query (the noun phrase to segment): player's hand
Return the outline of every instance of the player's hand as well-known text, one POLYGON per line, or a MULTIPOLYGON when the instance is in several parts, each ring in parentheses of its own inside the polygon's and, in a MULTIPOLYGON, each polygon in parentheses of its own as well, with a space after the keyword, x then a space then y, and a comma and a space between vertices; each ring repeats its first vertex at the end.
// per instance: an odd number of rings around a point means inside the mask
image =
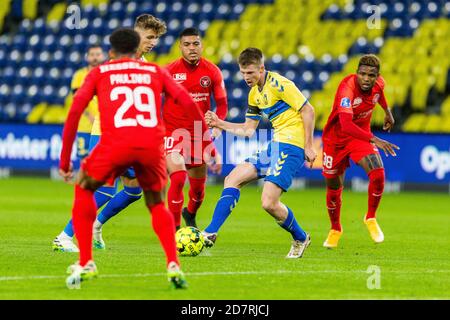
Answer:
POLYGON ((389 156, 389 154, 393 156, 396 156, 396 153, 394 149, 400 150, 400 148, 396 145, 387 141, 374 136, 370 141, 371 142, 376 146, 382 150, 383 150, 386 156, 389 156))
POLYGON ((216 127, 212 128, 212 133, 211 135, 213 139, 215 139, 219 137, 222 133, 222 130, 219 128, 216 127))
POLYGON ((61 169, 59 169, 59 175, 63 178, 66 183, 70 183, 73 178, 73 165, 71 161, 69 167, 68 171, 65 171, 61 169))
POLYGON ((207 125, 211 128, 214 128, 218 126, 218 122, 219 118, 218 117, 215 113, 211 111, 207 111, 205 115, 205 121, 207 125))
POLYGON ((390 132, 393 127, 394 127, 395 121, 391 112, 389 111, 386 115, 384 119, 383 131, 384 130, 390 132))
POLYGON ((222 169, 223 161, 222 157, 219 152, 217 152, 216 150, 215 155, 213 158, 208 152, 205 152, 204 159, 210 171, 215 174, 220 174, 220 173, 222 169))
POLYGON ((309 163, 309 167, 312 168, 314 162, 317 157, 317 154, 313 147, 305 147, 305 158, 308 163, 309 163))

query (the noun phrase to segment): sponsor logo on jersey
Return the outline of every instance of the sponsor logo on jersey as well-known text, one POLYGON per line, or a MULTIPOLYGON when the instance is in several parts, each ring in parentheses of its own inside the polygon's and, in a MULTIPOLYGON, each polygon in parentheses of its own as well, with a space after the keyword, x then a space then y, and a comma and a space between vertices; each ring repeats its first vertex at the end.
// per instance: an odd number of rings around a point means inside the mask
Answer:
POLYGON ((345 97, 346 98, 342 98, 340 104, 340 106, 346 108, 350 108, 351 106, 351 102, 349 98, 345 97))
POLYGON ((185 73, 175 73, 177 74, 173 74, 173 79, 176 81, 183 81, 187 80, 187 74, 185 73))
POLYGON ((358 98, 354 99, 353 104, 353 108, 358 107, 363 101, 361 97, 356 97, 358 98))
POLYGON ((373 104, 376 104, 378 101, 380 96, 378 93, 374 95, 373 100, 373 104))
POLYGON ((200 85, 205 88, 208 88, 211 84, 211 79, 207 76, 205 76, 200 79, 200 85))

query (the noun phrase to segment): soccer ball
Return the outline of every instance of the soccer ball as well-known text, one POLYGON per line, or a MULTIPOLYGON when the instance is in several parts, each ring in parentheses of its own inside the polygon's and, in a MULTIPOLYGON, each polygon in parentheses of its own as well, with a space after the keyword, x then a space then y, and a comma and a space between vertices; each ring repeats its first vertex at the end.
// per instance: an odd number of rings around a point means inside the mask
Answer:
POLYGON ((204 247, 204 238, 202 234, 199 229, 192 227, 183 227, 178 230, 175 235, 178 254, 181 256, 196 256, 201 253, 204 247))

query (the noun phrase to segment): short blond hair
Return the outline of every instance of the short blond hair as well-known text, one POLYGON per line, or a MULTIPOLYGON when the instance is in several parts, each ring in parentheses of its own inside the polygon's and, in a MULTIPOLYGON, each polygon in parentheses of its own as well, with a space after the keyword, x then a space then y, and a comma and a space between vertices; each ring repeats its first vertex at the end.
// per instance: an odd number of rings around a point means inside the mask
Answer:
POLYGON ((145 30, 149 30, 149 29, 153 30, 157 33, 158 37, 166 33, 167 29, 165 22, 157 18, 150 14, 142 14, 136 18, 134 27, 137 28, 145 30))

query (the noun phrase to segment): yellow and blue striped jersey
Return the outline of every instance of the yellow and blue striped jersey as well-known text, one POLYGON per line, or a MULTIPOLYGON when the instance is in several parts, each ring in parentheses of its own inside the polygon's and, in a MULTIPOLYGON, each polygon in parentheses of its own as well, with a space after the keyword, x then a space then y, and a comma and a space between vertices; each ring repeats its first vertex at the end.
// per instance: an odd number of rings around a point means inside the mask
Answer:
POLYGON ((277 73, 268 71, 266 75, 265 83, 261 91, 259 89, 257 85, 251 88, 248 98, 249 107, 245 117, 259 121, 264 113, 272 124, 274 131, 273 141, 291 144, 304 149, 304 126, 302 116, 299 112, 308 100, 303 95, 293 82, 282 76, 277 73))
MULTIPOLYGON (((77 131, 83 133, 91 133, 92 128, 93 124, 88 114, 89 114, 93 117, 97 117, 99 112, 98 111, 98 106, 97 97, 94 97, 91 101, 88 107, 81 117, 77 131)), ((80 69, 76 71, 72 79, 71 85, 71 89, 73 93, 81 87, 89 71, 87 67, 80 69)))

